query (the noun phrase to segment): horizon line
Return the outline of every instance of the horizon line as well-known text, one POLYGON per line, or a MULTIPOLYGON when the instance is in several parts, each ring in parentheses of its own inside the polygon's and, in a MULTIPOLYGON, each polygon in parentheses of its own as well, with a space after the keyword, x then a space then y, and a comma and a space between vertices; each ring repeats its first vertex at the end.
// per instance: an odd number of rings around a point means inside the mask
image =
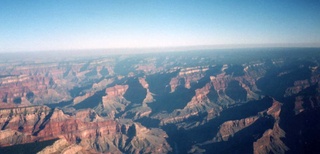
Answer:
POLYGON ((102 52, 119 51, 135 53, 149 53, 162 51, 164 52, 185 51, 200 50, 221 49, 230 49, 263 48, 320 48, 320 43, 271 43, 269 44, 226 44, 204 45, 198 45, 182 46, 178 46, 156 47, 123 47, 101 48, 92 48, 78 49, 74 48, 68 49, 55 49, 49 50, 51 49, 41 50, 26 50, 4 51, 0 51, 0 53, 28 53, 41 52, 45 53, 50 52, 68 52, 83 51, 81 52, 90 51, 102 52))

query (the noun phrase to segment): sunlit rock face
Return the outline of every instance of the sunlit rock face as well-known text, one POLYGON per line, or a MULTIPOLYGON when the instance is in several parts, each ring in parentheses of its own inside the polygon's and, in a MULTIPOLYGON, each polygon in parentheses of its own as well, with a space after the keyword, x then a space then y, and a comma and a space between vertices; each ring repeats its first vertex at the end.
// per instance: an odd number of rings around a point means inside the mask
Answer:
POLYGON ((51 87, 55 84, 53 79, 50 77, 41 76, 37 76, 19 75, 20 76, 9 77, 3 78, 1 81, 1 86, 0 91, 1 89, 1 98, 2 102, 11 103, 22 104, 39 103, 43 98, 46 102, 50 99, 53 101, 57 101, 63 97, 65 97, 61 95, 64 95, 63 91, 58 92, 54 89, 51 87), (53 98, 48 98, 51 97, 53 98))
POLYGON ((0 146, 6 146, 16 144, 30 143, 36 141, 42 141, 59 138, 61 139, 44 151, 50 150, 62 151, 66 150, 71 151, 75 150, 76 151, 92 151, 95 153, 103 152, 120 153, 124 152, 135 153, 149 152, 152 153, 165 153, 171 151, 171 148, 165 139, 168 137, 166 133, 160 129, 148 129, 140 124, 129 121, 116 121, 104 119, 91 110, 79 111, 76 115, 72 116, 67 115, 58 109, 53 109, 43 106, 38 106, 34 107, 30 107, 11 109, 1 109, 1 115, 2 119, 0 123, 2 127, 0 142, 0 146))
POLYGON ((225 122, 221 125, 218 133, 216 137, 213 139, 215 142, 228 141, 228 139, 232 137, 234 134, 243 129, 249 126, 255 122, 260 117, 254 116, 256 117, 251 117, 239 120, 229 121, 225 122))
POLYGON ((65 154, 72 153, 80 153, 84 154, 89 153, 95 153, 94 151, 90 151, 86 150, 82 147, 76 144, 73 144, 69 142, 65 139, 59 139, 52 145, 45 148, 37 153, 38 154, 56 153, 61 153, 65 154))
POLYGON ((275 122, 272 128, 267 130, 263 133, 262 137, 257 140, 253 145, 254 151, 255 154, 272 153, 286 153, 289 149, 281 139, 284 138, 285 138, 286 134, 284 130, 280 128, 279 123, 282 104, 276 101, 275 101, 272 106, 267 110, 267 114, 271 115, 275 120, 275 122))
POLYGON ((171 88, 171 92, 174 92, 176 90, 177 86, 182 84, 181 81, 182 78, 184 82, 184 85, 181 86, 185 86, 184 87, 189 89, 191 88, 191 84, 198 81, 200 79, 204 77, 204 72, 208 70, 208 67, 190 67, 186 68, 182 68, 179 72, 178 76, 174 78, 172 78, 170 82, 171 88))
POLYGON ((119 85, 115 85, 117 86, 111 87, 106 89, 106 94, 111 97, 114 97, 121 96, 125 93, 128 88, 128 85, 122 85, 124 86, 119 85))
POLYGON ((129 55, 116 55, 74 56, 52 59, 47 59, 36 56, 27 60, 14 58, 4 63, 0 62, 0 154, 5 150, 18 146, 39 143, 49 143, 37 152, 42 153, 225 153, 293 153, 297 151, 301 153, 319 153, 319 127, 320 88, 319 49, 281 49, 273 51, 265 51, 259 48, 257 52, 233 51, 229 50, 212 52, 208 51, 129 55))

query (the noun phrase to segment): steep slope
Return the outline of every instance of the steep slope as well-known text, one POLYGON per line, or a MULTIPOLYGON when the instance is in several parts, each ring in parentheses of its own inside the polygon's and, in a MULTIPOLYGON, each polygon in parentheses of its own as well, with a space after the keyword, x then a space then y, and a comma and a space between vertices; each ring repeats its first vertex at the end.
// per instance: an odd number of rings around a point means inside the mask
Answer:
POLYGON ((8 109, 1 109, 1 120, 0 125, 2 126, 0 146, 8 146, 16 144, 21 144, 30 143, 36 141, 44 141, 58 138, 65 139, 68 143, 62 144, 71 149, 64 149, 67 150, 74 150, 95 151, 95 153, 102 152, 120 153, 124 152, 135 153, 165 153, 171 150, 171 149, 165 138, 168 136, 160 129, 148 129, 140 124, 125 120, 118 121, 108 120, 101 117, 91 110, 79 111, 76 115, 72 116, 67 115, 58 109, 53 109, 43 106, 34 106, 36 107, 31 107, 8 109))

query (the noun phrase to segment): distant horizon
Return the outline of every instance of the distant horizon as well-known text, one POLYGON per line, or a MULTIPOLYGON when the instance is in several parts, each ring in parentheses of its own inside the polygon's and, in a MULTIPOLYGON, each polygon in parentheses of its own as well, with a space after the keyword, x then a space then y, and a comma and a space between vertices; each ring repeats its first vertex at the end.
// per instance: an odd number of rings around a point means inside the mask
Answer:
POLYGON ((254 49, 283 48, 320 48, 320 44, 313 44, 231 44, 209 45, 186 46, 163 47, 152 47, 130 48, 103 48, 81 49, 71 49, 49 50, 40 50, 18 51, 0 51, 0 54, 31 53, 45 53, 43 54, 52 53, 52 54, 56 53, 61 54, 59 53, 71 54, 73 53, 86 54, 89 52, 92 54, 101 54, 101 53, 113 55, 118 54, 141 54, 148 53, 169 52, 167 53, 174 52, 179 52, 190 51, 201 50, 199 51, 206 50, 218 50, 231 49, 229 50, 238 49, 254 49))
POLYGON ((201 45, 193 45, 179 46, 149 47, 113 47, 107 48, 109 47, 101 48, 85 48, 81 49, 77 48, 61 49, 49 49, 27 50, 0 50, 0 53, 14 53, 29 52, 27 53, 34 52, 62 52, 83 51, 112 51, 127 50, 131 51, 138 52, 142 50, 142 53, 147 53, 157 51, 170 50, 166 52, 175 51, 179 51, 196 50, 225 49, 249 48, 320 48, 320 43, 271 43, 269 44, 223 44, 201 45))

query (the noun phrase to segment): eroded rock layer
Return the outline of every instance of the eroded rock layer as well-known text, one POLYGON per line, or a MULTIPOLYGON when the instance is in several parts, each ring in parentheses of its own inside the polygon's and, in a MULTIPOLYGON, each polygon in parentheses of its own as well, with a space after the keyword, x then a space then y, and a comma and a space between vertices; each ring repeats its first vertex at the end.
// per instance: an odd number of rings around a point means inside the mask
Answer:
POLYGON ((25 107, 9 109, 1 109, 0 114, 1 120, 0 125, 2 129, 0 133, 0 146, 7 146, 17 144, 23 144, 38 141, 44 141, 58 138, 62 138, 53 145, 43 150, 46 151, 67 152, 74 151, 89 151, 97 153, 101 152, 120 153, 124 152, 135 153, 140 153, 144 152, 153 153, 165 153, 170 151, 172 149, 166 140, 167 134, 159 129, 148 129, 140 124, 129 121, 121 121, 107 120, 99 116, 92 110, 88 110, 77 112, 77 115, 71 116, 64 114, 62 110, 56 109, 51 109, 45 106, 35 106, 33 107, 25 107))
POLYGON ((69 55, 65 53, 53 56, 49 60, 46 55, 30 54, 21 59, 17 56, 0 55, 0 70, 0 153, 6 153, 2 149, 23 145, 46 142, 46 148, 38 149, 38 153, 189 153, 319 153, 320 98, 319 92, 320 80, 320 58, 319 49, 288 49, 280 48, 271 50, 263 49, 251 49, 258 52, 236 51, 232 50, 220 51, 206 51, 128 55, 107 55, 103 54, 85 55, 79 54, 69 55))

